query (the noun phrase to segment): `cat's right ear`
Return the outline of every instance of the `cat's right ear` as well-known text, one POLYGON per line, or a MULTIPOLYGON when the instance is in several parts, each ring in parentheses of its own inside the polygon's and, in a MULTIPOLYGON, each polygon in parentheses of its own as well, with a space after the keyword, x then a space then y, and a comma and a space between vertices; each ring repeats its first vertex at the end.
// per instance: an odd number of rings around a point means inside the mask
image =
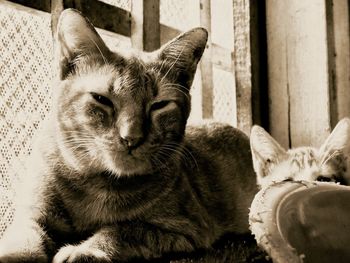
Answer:
POLYGON ((64 79, 72 69, 75 61, 80 57, 83 57, 87 55, 98 55, 94 57, 99 57, 104 60, 110 52, 106 45, 96 31, 93 25, 78 11, 74 9, 65 9, 60 15, 57 27, 56 42, 56 50, 55 59, 58 64, 59 75, 60 79, 64 79))
POLYGON ((349 156, 350 154, 350 119, 348 118, 343 118, 343 119, 339 121, 331 133, 323 144, 320 148, 320 150, 319 150, 322 155, 323 160, 326 160, 330 157, 338 155, 335 153, 341 153, 345 155, 345 156, 349 156))
POLYGON ((250 141, 253 163, 254 169, 258 177, 258 182, 260 181, 259 179, 266 177, 270 172, 271 170, 279 161, 282 158, 286 155, 286 151, 279 145, 277 141, 272 138, 262 127, 256 125, 251 129, 250 141))
POLYGON ((166 62, 170 65, 167 73, 168 75, 170 70, 178 73, 176 81, 177 81, 181 84, 188 89, 191 87, 192 83, 197 67, 198 62, 201 58, 204 51, 205 50, 208 37, 208 33, 206 29, 199 27, 188 31, 182 34, 161 47, 159 51, 157 51, 158 57, 161 61, 166 62))

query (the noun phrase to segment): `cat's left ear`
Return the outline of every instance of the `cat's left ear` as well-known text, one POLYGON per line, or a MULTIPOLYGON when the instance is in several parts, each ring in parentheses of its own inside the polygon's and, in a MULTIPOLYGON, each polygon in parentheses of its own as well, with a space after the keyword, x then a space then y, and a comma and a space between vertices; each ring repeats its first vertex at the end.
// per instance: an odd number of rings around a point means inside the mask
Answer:
POLYGON ((319 151, 321 155, 323 160, 325 160, 331 156, 336 155, 341 152, 344 156, 349 156, 350 152, 350 120, 349 118, 345 118, 341 120, 340 120, 336 126, 326 140, 322 146, 321 146, 319 151))
POLYGON ((96 31, 93 25, 78 11, 74 9, 66 9, 61 14, 57 26, 56 45, 57 43, 56 52, 56 59, 59 64, 60 79, 64 79, 69 72, 75 60, 81 56, 90 55, 96 55, 102 59, 108 56, 110 52, 106 45, 96 31))
POLYGON ((163 46, 158 52, 158 59, 164 62, 168 62, 169 69, 168 70, 173 72, 176 74, 173 74, 178 82, 183 85, 188 89, 191 87, 195 72, 196 72, 197 65, 205 49, 208 37, 208 33, 206 29, 198 27, 191 30, 182 34, 173 40, 163 46))
POLYGON ((257 175, 257 182, 261 185, 264 178, 268 176, 271 172, 274 167, 285 157, 287 153, 283 147, 265 131, 262 127, 256 125, 251 129, 250 142, 251 150, 252 154, 253 164, 254 169, 257 175))

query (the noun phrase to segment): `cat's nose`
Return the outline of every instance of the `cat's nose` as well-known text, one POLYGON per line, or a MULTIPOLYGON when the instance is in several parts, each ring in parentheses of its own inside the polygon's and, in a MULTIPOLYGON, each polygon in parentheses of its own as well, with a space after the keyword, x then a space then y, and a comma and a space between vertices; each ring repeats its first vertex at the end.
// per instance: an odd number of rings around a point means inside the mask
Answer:
POLYGON ((121 141, 125 148, 129 150, 129 151, 133 149, 134 149, 140 145, 142 141, 144 136, 142 128, 142 123, 141 123, 134 121, 129 121, 124 123, 121 125, 120 130, 119 129, 121 141))
POLYGON ((142 136, 123 136, 125 137, 121 137, 122 142, 126 148, 128 148, 130 150, 136 148, 139 144, 142 139, 142 136))

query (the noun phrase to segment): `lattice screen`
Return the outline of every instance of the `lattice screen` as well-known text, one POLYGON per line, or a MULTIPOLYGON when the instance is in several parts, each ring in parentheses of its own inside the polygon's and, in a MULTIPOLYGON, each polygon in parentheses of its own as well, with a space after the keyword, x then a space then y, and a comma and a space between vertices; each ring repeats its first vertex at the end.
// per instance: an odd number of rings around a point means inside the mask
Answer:
POLYGON ((223 70, 217 69, 214 66, 213 73, 213 79, 214 84, 213 91, 213 105, 214 103, 213 112, 213 118, 218 121, 227 122, 234 126, 237 124, 236 119, 236 115, 235 98, 236 98, 234 77, 232 73, 223 70))
MULTIPOLYGON (((214 68, 213 77, 214 86, 213 87, 214 94, 213 103, 213 118, 218 121, 226 122, 236 127, 236 116, 235 85, 234 77, 232 73, 214 68)), ((165 25, 184 31, 200 26, 200 0, 160 0, 160 22, 165 25)), ((232 18, 232 1, 220 1, 219 5, 214 1, 212 1, 211 11, 212 25, 212 41, 232 51, 233 43, 233 29, 222 25, 233 25, 232 18)), ((201 85, 200 78, 196 76, 191 92, 192 98, 192 111, 190 117, 190 121, 196 122, 202 118, 202 95, 200 89, 201 85)), ((200 75, 200 70, 198 70, 196 75, 200 75)))
MULTIPOLYGON (((13 186, 19 178, 18 176, 24 168, 24 161, 30 152, 33 139, 42 122, 50 111, 51 99, 51 90, 53 74, 52 70, 52 44, 50 24, 50 14, 25 8, 15 9, 10 4, 0 3, 0 130, 0 237, 13 216, 11 201, 14 195, 13 186)), ((102 30, 98 30, 109 47, 114 50, 119 46, 130 46, 130 40, 102 30)))
POLYGON ((35 15, 13 9, 5 4, 1 4, 0 13, 0 114, 0 171, 1 175, 0 186, 1 203, 0 210, 0 236, 5 229, 7 224, 12 218, 13 211, 11 207, 11 201, 14 194, 12 186, 18 178, 19 171, 23 170, 24 158, 28 155, 34 135, 50 109, 52 72, 51 74, 52 48, 50 25, 50 18, 48 14, 35 15))

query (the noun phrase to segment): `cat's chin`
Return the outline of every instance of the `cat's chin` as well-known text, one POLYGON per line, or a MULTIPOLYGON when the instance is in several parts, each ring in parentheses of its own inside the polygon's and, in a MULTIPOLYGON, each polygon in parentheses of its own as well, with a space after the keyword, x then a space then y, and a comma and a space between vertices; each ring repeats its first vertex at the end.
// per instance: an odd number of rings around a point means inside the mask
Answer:
POLYGON ((123 176, 131 176, 135 175, 148 174, 152 173, 152 167, 145 162, 140 162, 134 162, 120 163, 112 165, 109 165, 108 170, 109 171, 113 174, 118 177, 123 176))
POLYGON ((148 169, 115 169, 114 171, 113 169, 113 174, 117 177, 133 176, 136 175, 148 174, 152 173, 152 170, 148 169))
POLYGON ((101 164, 103 169, 109 171, 117 176, 128 176, 146 174, 152 173, 153 168, 150 162, 147 158, 139 158, 127 154, 123 154, 119 153, 118 157, 112 157, 112 154, 106 154, 102 160, 101 164))

